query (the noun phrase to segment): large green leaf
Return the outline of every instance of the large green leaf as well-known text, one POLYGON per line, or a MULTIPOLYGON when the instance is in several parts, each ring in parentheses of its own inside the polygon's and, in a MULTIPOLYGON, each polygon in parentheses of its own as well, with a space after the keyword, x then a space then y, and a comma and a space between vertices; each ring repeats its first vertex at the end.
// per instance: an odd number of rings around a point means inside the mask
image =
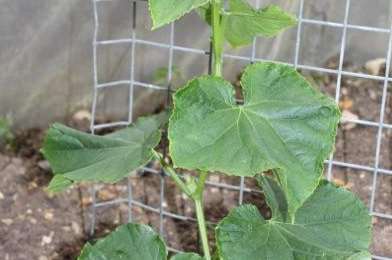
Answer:
POLYGON ((296 213, 293 223, 280 222, 273 219, 268 221, 264 220, 255 206, 245 205, 235 209, 221 221, 216 230, 217 241, 220 254, 224 260, 231 260, 252 259, 256 260, 271 259, 294 260, 317 260, 371 259, 366 252, 370 242, 370 231, 371 219, 366 208, 361 201, 348 191, 323 181, 313 194, 296 213))
POLYGON ((149 226, 137 224, 127 224, 121 226, 104 238, 93 245, 87 243, 84 247, 81 254, 77 260, 166 260, 167 254, 166 246, 162 240, 149 226))
POLYGON ((153 24, 153 29, 160 27, 174 21, 178 19, 187 13, 209 2, 211 0, 149 0, 149 7, 153 24))
POLYGON ((243 176, 252 176, 270 169, 275 169, 288 200, 289 212, 293 212, 316 188, 323 171, 323 162, 333 148, 340 113, 334 102, 311 87, 309 83, 291 67, 272 63, 255 63, 246 69, 241 80, 245 99, 243 105, 237 105, 234 95, 234 89, 231 84, 218 77, 205 76, 194 79, 174 95, 174 108, 169 124, 170 153, 176 167, 209 171, 217 171, 232 175, 243 176))
POLYGON ((259 10, 255 9, 244 0, 229 0, 229 5, 228 14, 224 15, 225 37, 231 45, 235 47, 250 44, 255 36, 263 36, 270 37, 274 36, 284 29, 296 24, 296 19, 291 15, 285 12, 277 6, 271 5, 259 10))
POLYGON ((159 143, 161 135, 159 129, 166 117, 163 113, 156 116, 141 118, 134 124, 126 128, 105 136, 97 136, 85 133, 72 129, 60 124, 54 124, 49 130, 44 142, 44 147, 42 151, 52 167, 55 176, 49 186, 49 191, 59 191, 67 187, 76 181, 99 181, 111 183, 117 182, 134 170, 148 162, 152 157, 152 149, 159 143))
POLYGON ((199 255, 195 253, 180 253, 176 255, 171 258, 170 260, 204 260, 204 258, 199 255))

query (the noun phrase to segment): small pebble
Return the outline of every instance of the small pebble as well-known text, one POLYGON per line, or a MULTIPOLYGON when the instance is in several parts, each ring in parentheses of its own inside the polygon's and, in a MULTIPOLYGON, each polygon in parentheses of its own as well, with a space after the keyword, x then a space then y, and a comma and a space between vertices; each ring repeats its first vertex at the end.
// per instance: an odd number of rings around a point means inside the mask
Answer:
POLYGON ((62 230, 67 231, 65 232, 70 232, 71 230, 72 229, 68 226, 64 226, 63 228, 62 226, 62 230))
POLYGON ((75 234, 80 235, 81 233, 81 228, 79 224, 73 221, 71 225, 72 229, 75 234))
POLYGON ((49 162, 46 160, 42 160, 38 162, 38 165, 41 169, 45 170, 49 170, 50 168, 49 162))
POLYGON ((52 212, 47 211, 46 213, 45 211, 44 217, 45 219, 50 221, 53 220, 54 215, 53 214, 52 212))
POLYGON ((49 244, 51 244, 53 236, 54 236, 54 232, 52 230, 48 236, 43 235, 45 236, 42 237, 41 244, 43 246, 49 244))
POLYGON ((8 218, 6 219, 2 219, 1 222, 6 225, 8 226, 12 224, 13 224, 13 220, 8 218))

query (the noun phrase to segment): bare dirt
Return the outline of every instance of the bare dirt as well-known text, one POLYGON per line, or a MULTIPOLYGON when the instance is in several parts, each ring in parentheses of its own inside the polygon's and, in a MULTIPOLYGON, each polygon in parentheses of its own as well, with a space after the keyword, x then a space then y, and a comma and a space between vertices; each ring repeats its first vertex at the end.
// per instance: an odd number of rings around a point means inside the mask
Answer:
MULTIPOLYGON (((45 188, 50 181, 51 175, 46 162, 39 153, 44 131, 37 129, 17 133, 16 146, 13 151, 3 151, 0 155, 0 172, 2 179, 0 186, 0 255, 9 260, 37 259, 41 260, 58 259, 75 259, 84 243, 104 235, 112 230, 118 225, 128 220, 128 208, 126 203, 97 208, 97 220, 94 237, 89 236, 91 205, 92 200, 89 186, 82 185, 73 188, 61 194, 52 195, 46 192, 45 188)), ((164 184, 165 201, 163 203, 165 211, 188 217, 190 219, 182 220, 164 217, 164 235, 170 246, 179 250, 198 251, 198 237, 196 223, 192 220, 195 216, 192 203, 182 195, 173 182, 165 177, 164 184)), ((206 216, 210 223, 209 228, 209 234, 212 242, 214 224, 227 214, 230 209, 238 203, 239 192, 209 186, 206 191, 206 216)), ((158 209, 160 204, 160 192, 161 180, 160 175, 144 172, 140 172, 135 176, 130 178, 134 200, 158 209)), ((121 183, 114 185, 106 185, 98 187, 97 198, 99 202, 108 201, 119 198, 128 198, 126 179, 121 183)), ((158 213, 133 206, 132 213, 133 221, 154 226, 158 231, 160 219, 158 213)), ((266 217, 270 215, 269 211, 260 192, 245 194, 244 201, 251 201, 258 206, 261 211, 266 217)), ((238 178, 223 178, 217 175, 211 175, 210 181, 224 181, 229 184, 238 185, 238 178)), ((255 182, 246 184, 251 185, 255 188, 255 182)))
MULTIPOLYGON (((39 153, 44 132, 40 128, 16 133, 17 138, 13 150, 0 152, 0 258, 8 260, 36 259, 40 260, 63 259, 75 259, 85 241, 100 237, 109 232, 119 224, 127 222, 129 215, 127 203, 113 205, 97 208, 97 219, 94 238, 89 236, 91 205, 90 187, 83 185, 71 189, 63 194, 51 195, 44 190, 51 176, 46 162, 39 153)), ((189 217, 183 220, 165 216, 163 220, 164 237, 170 247, 186 251, 198 251, 198 237, 192 204, 184 197, 170 180, 166 178, 163 184, 165 199, 162 203, 164 211, 189 217)), ((375 167, 376 144, 378 128, 351 124, 342 124, 339 129, 334 160, 375 167)), ((370 121, 378 121, 382 94, 382 82, 343 77, 342 83, 340 108, 351 116, 370 121)), ((213 225, 229 212, 239 201, 239 191, 208 186, 206 193, 206 217, 211 222, 209 237, 213 240, 213 225)), ((370 205, 374 172, 334 166, 332 170, 335 182, 355 192, 366 203, 370 205)), ((140 172, 130 179, 134 200, 159 210, 160 198, 161 177, 157 174, 140 172)), ((378 256, 392 257, 392 220, 373 217, 373 235, 372 252, 378 256)), ((377 190, 374 211, 384 214, 392 214, 392 176, 379 174, 377 180, 377 190)), ((97 194, 98 201, 108 201, 119 198, 128 198, 126 180, 120 184, 101 186, 97 194)), ((392 169, 392 131, 384 130, 382 134, 382 145, 380 151, 380 168, 392 169)), ((149 224, 160 230, 159 212, 141 208, 136 205, 132 209, 132 220, 141 223, 149 224)), ((267 219, 270 213, 258 188, 252 180, 246 180, 246 187, 257 191, 244 194, 244 203, 255 203, 267 219)), ((336 77, 313 74, 306 75, 322 90, 334 97, 335 93, 336 77)), ((232 185, 238 185, 240 179, 211 175, 209 181, 222 182, 232 185)), ((392 123, 391 96, 388 92, 385 118, 386 122, 392 123)), ((330 69, 337 65, 333 59, 329 63, 330 69)), ((73 124, 78 128, 85 129, 85 124, 73 124)))
POLYGON ((49 196, 44 190, 50 179, 50 172, 38 166, 39 162, 43 163, 42 158, 38 151, 43 134, 42 130, 32 130, 17 134, 15 152, 0 153, 0 174, 1 178, 0 189, 0 258, 8 260, 28 260, 35 259, 39 260, 52 259, 74 259, 77 252, 84 241, 85 237, 83 229, 82 212, 79 206, 79 195, 76 188, 55 196, 49 196))

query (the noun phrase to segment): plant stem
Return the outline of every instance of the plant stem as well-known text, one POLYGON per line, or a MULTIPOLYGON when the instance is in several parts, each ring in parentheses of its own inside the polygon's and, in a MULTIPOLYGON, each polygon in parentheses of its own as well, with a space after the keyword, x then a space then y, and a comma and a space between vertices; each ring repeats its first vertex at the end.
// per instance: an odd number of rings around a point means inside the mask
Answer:
POLYGON ((192 197, 195 203, 196 214, 200 236, 202 244, 203 249, 204 257, 206 260, 210 260, 211 258, 209 249, 207 231, 205 222, 205 218, 203 208, 203 195, 205 184, 208 174, 208 172, 204 171, 199 172, 199 177, 197 185, 195 192, 192 197))
POLYGON ((199 199, 194 199, 196 212, 197 219, 198 223, 198 227, 201 239, 203 249, 204 257, 206 260, 210 260, 211 258, 209 250, 208 240, 204 214, 203 209, 203 202, 202 198, 197 198, 199 199))
MULTIPOLYGON (((223 45, 224 43, 223 32, 221 14, 220 14, 222 6, 222 0, 211 0, 211 15, 212 35, 213 57, 213 75, 215 76, 222 77, 222 65, 223 61, 222 56, 223 45)), ((203 194, 205 183, 208 173, 206 172, 200 172, 199 176, 199 180, 197 186, 196 191, 193 197, 195 203, 196 213, 198 223, 198 227, 201 239, 204 254, 204 258, 207 260, 211 259, 208 242, 207 231, 205 222, 205 218, 203 208, 203 194)))
POLYGON ((200 197, 198 198, 202 198, 206 180, 208 176, 208 172, 204 171, 200 171, 199 174, 199 178, 197 186, 196 191, 195 193, 200 197))
POLYGON ((187 196, 191 197, 192 195, 192 193, 188 188, 185 182, 180 178, 172 167, 166 164, 163 167, 166 173, 173 179, 176 184, 187 196))
POLYGON ((192 198, 193 194, 192 193, 189 189, 184 181, 178 176, 176 172, 171 165, 167 164, 161 154, 153 150, 154 157, 159 161, 162 167, 167 174, 173 179, 176 184, 188 197, 192 198))
POLYGON ((208 242, 207 232, 204 214, 203 209, 203 195, 205 184, 208 174, 208 172, 202 170, 199 174, 199 178, 197 182, 196 187, 193 189, 188 186, 190 184, 188 179, 188 182, 184 182, 177 174, 173 167, 166 162, 161 154, 153 150, 154 157, 158 160, 166 173, 173 179, 176 184, 188 197, 194 201, 199 231, 201 239, 203 250, 205 260, 211 260, 211 257, 209 249, 208 242))
POLYGON ((212 28, 212 34, 213 56, 213 60, 214 64, 213 69, 213 75, 221 77, 222 75, 222 56, 223 42, 224 44, 223 37, 223 31, 221 17, 220 13, 222 5, 222 0, 212 0, 211 3, 211 10, 212 14, 211 16, 212 22, 211 20, 212 28))

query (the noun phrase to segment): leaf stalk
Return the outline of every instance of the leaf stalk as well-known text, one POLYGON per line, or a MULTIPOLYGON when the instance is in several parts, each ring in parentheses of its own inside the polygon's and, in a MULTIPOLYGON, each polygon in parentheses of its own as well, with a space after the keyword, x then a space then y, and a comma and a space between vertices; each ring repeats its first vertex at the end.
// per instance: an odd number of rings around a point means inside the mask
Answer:
POLYGON ((204 171, 200 171, 198 180, 195 188, 193 184, 195 180, 193 177, 185 183, 179 176, 171 165, 166 162, 161 154, 153 150, 154 157, 159 161, 164 171, 173 179, 176 184, 188 197, 194 201, 195 205, 196 214, 201 241, 205 260, 211 260, 210 250, 209 249, 207 232, 205 219, 203 207, 203 194, 206 180, 208 176, 208 172, 204 171))
POLYGON ((208 239, 206 226, 203 205, 203 194, 205 186, 205 183, 208 176, 208 172, 206 171, 202 171, 199 173, 199 177, 196 189, 194 194, 193 195, 193 199, 195 203, 196 215, 198 223, 198 227, 202 244, 203 251, 204 255, 205 260, 209 260, 211 259, 209 247, 208 243, 208 239))
POLYGON ((204 257, 207 260, 211 260, 211 257, 209 249, 208 241, 207 232, 203 207, 203 202, 202 198, 200 198, 194 200, 195 204, 196 213, 199 231, 203 249, 204 257))
POLYGON ((153 151, 154 157, 159 161, 163 169, 173 180, 176 184, 188 197, 192 198, 193 194, 186 184, 178 175, 171 165, 167 164, 162 155, 154 150, 153 151))
POLYGON ((213 60, 214 64, 213 69, 213 75, 215 76, 222 77, 222 65, 223 61, 222 56, 223 45, 224 43, 223 32, 221 12, 222 4, 222 0, 212 0, 211 3, 211 7, 212 13, 211 17, 212 33, 213 56, 213 60))

